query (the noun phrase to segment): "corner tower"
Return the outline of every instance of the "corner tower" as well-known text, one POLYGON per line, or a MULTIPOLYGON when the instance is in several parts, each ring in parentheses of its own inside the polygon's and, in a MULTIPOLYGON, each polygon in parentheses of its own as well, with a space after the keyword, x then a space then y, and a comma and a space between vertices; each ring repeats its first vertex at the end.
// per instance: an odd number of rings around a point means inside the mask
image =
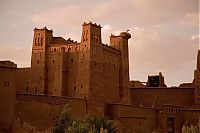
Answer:
POLYGON ((32 48, 31 65, 31 85, 29 91, 27 88, 28 93, 39 94, 46 94, 47 84, 47 75, 46 58, 46 50, 47 46, 51 44, 52 42, 52 30, 48 30, 45 26, 44 28, 40 29, 35 28, 34 30, 33 43, 32 48))
POLYGON ((119 87, 120 92, 121 102, 124 103, 130 103, 131 101, 130 91, 129 84, 129 60, 128 43, 128 39, 130 39, 132 35, 127 32, 121 32, 119 36, 115 36, 111 34, 110 39, 110 46, 114 48, 119 50, 121 52, 120 63, 120 72, 119 70, 120 78, 120 89, 119 87))
POLYGON ((81 43, 80 48, 81 46, 81 51, 79 55, 79 67, 77 77, 77 84, 76 91, 75 93, 76 97, 84 98, 88 99, 88 110, 94 110, 90 112, 97 112, 95 111, 98 105, 98 107, 103 106, 102 104, 103 94, 99 92, 103 92, 103 86, 102 82, 103 82, 102 72, 103 70, 99 68, 102 68, 102 45, 101 30, 101 26, 91 22, 87 23, 84 22, 82 26, 82 30, 81 43))
POLYGON ((197 67, 195 71, 194 72, 194 79, 195 93, 195 103, 196 105, 200 105, 200 50, 198 50, 197 59, 197 67))

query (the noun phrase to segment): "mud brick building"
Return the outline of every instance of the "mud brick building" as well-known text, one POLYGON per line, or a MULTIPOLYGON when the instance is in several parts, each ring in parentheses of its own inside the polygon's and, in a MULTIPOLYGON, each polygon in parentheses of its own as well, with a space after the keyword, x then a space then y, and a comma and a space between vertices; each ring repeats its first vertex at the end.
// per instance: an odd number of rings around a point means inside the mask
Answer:
MULTIPOLYGON (((180 133, 182 128, 183 124, 194 124, 198 122, 200 117, 200 51, 198 51, 197 62, 197 68, 194 73, 194 79, 192 83, 187 84, 183 84, 178 87, 167 87, 164 82, 164 78, 160 72, 159 75, 148 76, 147 84, 143 84, 139 81, 129 81, 129 73, 128 40, 132 36, 127 32, 121 32, 118 36, 110 34, 110 45, 102 44, 101 31, 101 26, 90 22, 88 23, 83 23, 81 42, 74 41, 71 39, 65 39, 61 37, 53 37, 53 31, 45 27, 41 29, 35 28, 32 47, 31 68, 16 68, 12 71, 6 72, 1 65, 0 73, 4 73, 12 78, 12 74, 16 73, 16 77, 11 81, 16 85, 11 87, 16 93, 15 111, 14 120, 12 127, 13 131, 19 132, 19 123, 15 120, 25 122, 41 131, 43 131, 51 127, 57 116, 64 104, 69 103, 74 113, 81 118, 88 114, 94 115, 108 116, 119 124, 119 132, 127 133, 140 132, 150 133, 157 129, 164 132, 180 133)), ((1 92, 4 88, 2 85, 1 92)))

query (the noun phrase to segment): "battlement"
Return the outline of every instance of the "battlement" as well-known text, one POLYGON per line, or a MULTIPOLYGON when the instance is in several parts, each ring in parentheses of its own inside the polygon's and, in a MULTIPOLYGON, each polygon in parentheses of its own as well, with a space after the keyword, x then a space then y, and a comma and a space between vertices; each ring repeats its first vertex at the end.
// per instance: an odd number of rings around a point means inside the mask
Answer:
POLYGON ((38 28, 36 27, 35 26, 34 31, 41 31, 46 30, 52 32, 54 31, 51 29, 49 30, 46 26, 42 28, 38 28))
POLYGON ((92 23, 91 21, 88 23, 84 22, 82 25, 82 26, 86 25, 90 25, 100 28, 102 28, 100 24, 98 26, 96 23, 92 23))
POLYGON ((123 38, 127 39, 131 38, 131 34, 127 32, 121 32, 120 35, 116 36, 112 34, 111 35, 110 37, 113 38, 119 37, 123 37, 123 38))

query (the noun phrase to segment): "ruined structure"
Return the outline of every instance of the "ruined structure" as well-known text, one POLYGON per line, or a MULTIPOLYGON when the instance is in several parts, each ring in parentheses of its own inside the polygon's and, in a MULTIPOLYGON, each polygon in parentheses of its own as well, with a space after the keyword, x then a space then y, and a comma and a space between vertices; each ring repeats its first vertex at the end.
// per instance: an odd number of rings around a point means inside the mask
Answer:
MULTIPOLYGON (((12 80, 17 84, 17 93, 15 115, 18 121, 24 121, 37 128, 41 131, 50 128, 53 124, 56 117, 64 104, 69 103, 77 116, 82 118, 87 114, 93 114, 97 115, 108 116, 112 119, 117 121, 119 125, 119 132, 141 132, 150 133, 158 128, 162 132, 180 132, 183 124, 196 124, 199 120, 200 114, 200 110, 199 106, 200 102, 200 52, 198 52, 197 71, 196 69, 193 83, 189 83, 183 87, 167 87, 164 82, 164 78, 160 72, 159 75, 149 76, 146 86, 139 81, 129 81, 129 73, 128 40, 132 36, 127 32, 122 32, 117 36, 111 34, 109 46, 102 43, 101 34, 101 25, 91 23, 83 23, 81 42, 77 42, 70 39, 65 40, 63 37, 54 37, 53 32, 45 27, 41 29, 35 28, 32 47, 31 68, 16 68, 17 78, 12 80)), ((18 130, 16 122, 13 125, 13 131, 18 130)))
POLYGON ((0 92, 1 90, 0 97, 0 132, 9 132, 10 130, 11 125, 13 120, 14 120, 14 113, 16 94, 16 84, 15 79, 16 81, 16 75, 17 65, 12 62, 8 61, 0 61, 0 92))

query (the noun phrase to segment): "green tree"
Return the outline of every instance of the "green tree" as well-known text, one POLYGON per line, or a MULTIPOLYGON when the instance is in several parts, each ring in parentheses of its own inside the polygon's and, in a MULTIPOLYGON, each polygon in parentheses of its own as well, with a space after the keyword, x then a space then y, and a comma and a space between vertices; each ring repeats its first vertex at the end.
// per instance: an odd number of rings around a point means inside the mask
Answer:
POLYGON ((91 127, 95 128, 95 129, 98 133, 101 132, 116 133, 118 129, 114 124, 115 124, 114 121, 108 119, 103 117, 93 116, 92 117, 88 117, 87 121, 90 126, 91 127))
POLYGON ((73 118, 71 113, 71 109, 69 105, 67 103, 67 106, 66 104, 60 113, 57 120, 56 119, 55 125, 53 129, 53 133, 65 133, 65 129, 66 129, 72 125, 74 119, 73 118))
POLYGON ((68 127, 65 131, 65 133, 89 133, 90 129, 89 125, 87 123, 80 121, 74 120, 71 126, 68 127))
POLYGON ((71 109, 69 105, 65 105, 58 117, 58 118, 55 123, 55 125, 53 129, 53 133, 114 133, 117 131, 117 127, 114 125, 114 121, 112 121, 106 118, 102 117, 92 116, 94 117, 89 117, 85 120, 78 120, 74 119, 72 112, 71 114, 71 109))
POLYGON ((194 125, 187 126, 183 125, 182 129, 182 133, 200 133, 200 121, 196 126, 194 125))

